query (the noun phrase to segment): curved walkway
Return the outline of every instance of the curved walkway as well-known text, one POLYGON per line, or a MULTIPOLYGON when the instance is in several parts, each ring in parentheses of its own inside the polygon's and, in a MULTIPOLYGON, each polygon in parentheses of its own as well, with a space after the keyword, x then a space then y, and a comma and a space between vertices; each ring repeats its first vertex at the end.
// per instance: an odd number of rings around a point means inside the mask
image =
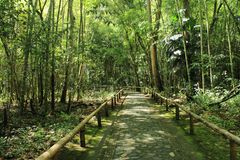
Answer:
POLYGON ((147 160, 201 160, 205 159, 202 153, 198 149, 196 145, 191 140, 181 128, 177 127, 176 123, 162 110, 155 106, 153 101, 148 97, 142 94, 136 93, 129 93, 124 104, 123 109, 119 112, 118 116, 109 131, 101 141, 98 153, 94 159, 101 160, 132 160, 136 159, 147 160))

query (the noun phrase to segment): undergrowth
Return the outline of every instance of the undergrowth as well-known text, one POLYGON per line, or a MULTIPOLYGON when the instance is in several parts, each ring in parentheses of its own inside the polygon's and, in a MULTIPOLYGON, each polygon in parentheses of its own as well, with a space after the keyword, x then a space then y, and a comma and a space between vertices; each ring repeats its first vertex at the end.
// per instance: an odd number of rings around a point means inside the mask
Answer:
POLYGON ((206 119, 216 124, 220 127, 224 128, 236 134, 240 135, 239 129, 240 127, 240 106, 239 108, 240 102, 240 95, 238 95, 220 104, 212 105, 210 105, 222 99, 229 91, 226 90, 222 88, 216 88, 212 90, 206 90, 205 92, 199 91, 194 97, 194 101, 197 105, 193 105, 192 110, 206 119))
MULTIPOLYGON (((21 116, 14 111, 11 112, 9 121, 8 132, 5 136, 0 136, 0 158, 9 159, 32 159, 36 158, 36 155, 39 155, 46 150, 60 139, 68 133, 80 122, 80 118, 83 114, 87 114, 92 111, 93 107, 81 108, 81 106, 77 106, 69 113, 63 112, 63 104, 56 107, 58 111, 53 115, 33 115, 29 112, 21 116)), ((101 102, 112 95, 113 95, 113 92, 103 91, 93 93, 91 92, 84 94, 81 100, 84 101, 97 101, 101 102)))
MULTIPOLYGON (((62 112, 54 116, 42 117, 34 118, 35 120, 35 125, 33 125, 26 127, 13 128, 11 131, 11 135, 0 137, 0 157, 4 157, 6 159, 32 159, 42 151, 47 149, 62 137, 76 126, 79 122, 79 117, 77 116, 79 112, 71 113, 73 114, 67 114, 62 112)), ((28 121, 32 120, 26 119, 24 120, 28 121)), ((18 121, 18 118, 15 120, 18 121)))

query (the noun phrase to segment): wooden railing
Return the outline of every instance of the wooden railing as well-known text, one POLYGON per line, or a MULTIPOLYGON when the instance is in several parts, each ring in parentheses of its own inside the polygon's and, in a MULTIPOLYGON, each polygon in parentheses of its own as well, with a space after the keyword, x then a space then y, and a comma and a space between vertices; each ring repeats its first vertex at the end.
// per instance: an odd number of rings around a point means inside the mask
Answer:
MULTIPOLYGON (((187 109, 181 104, 170 99, 166 98, 162 96, 158 93, 152 90, 152 95, 153 99, 157 101, 159 100, 160 102, 160 104, 165 104, 166 110, 167 112, 169 109, 169 105, 174 106, 175 108, 175 114, 176 120, 180 120, 180 110, 184 111, 185 112, 189 115, 189 131, 192 136, 194 133, 194 119, 196 119, 198 121, 203 123, 203 124, 217 133, 220 134, 229 140, 230 150, 230 160, 237 160, 237 146, 240 145, 240 138, 237 136, 231 133, 226 130, 221 128, 214 124, 209 122, 198 115, 187 109)), ((149 91, 151 89, 148 89, 148 93, 149 91)))
POLYGON ((123 89, 121 89, 121 90, 112 96, 111 98, 107 100, 102 104, 94 111, 80 122, 73 130, 64 137, 61 139, 51 147, 45 152, 39 156, 36 160, 48 160, 53 159, 56 154, 69 142, 73 139, 75 135, 79 134, 80 136, 80 143, 81 147, 85 147, 86 146, 85 139, 85 125, 95 116, 97 117, 98 127, 100 128, 102 127, 101 120, 101 112, 104 108, 105 115, 108 116, 109 116, 107 103, 110 102, 111 102, 111 106, 113 110, 114 108, 119 100, 120 100, 122 95, 123 95, 123 89))

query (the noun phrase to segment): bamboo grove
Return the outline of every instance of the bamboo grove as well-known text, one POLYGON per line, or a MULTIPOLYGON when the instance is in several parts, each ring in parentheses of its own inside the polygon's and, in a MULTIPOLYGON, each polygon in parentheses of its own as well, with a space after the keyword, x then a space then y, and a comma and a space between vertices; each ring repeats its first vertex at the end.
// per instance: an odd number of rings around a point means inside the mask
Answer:
MULTIPOLYGON (((184 0, 76 0, 18 0, 12 1, 0 0, 0 96, 1 103, 17 105, 19 109, 19 113, 23 114, 28 104, 40 108, 42 112, 55 112, 55 101, 64 103, 68 101, 79 100, 84 91, 96 85, 133 86, 152 86, 161 91, 172 92, 177 92, 183 88, 191 88, 197 85, 203 90, 220 86, 230 89, 239 84, 240 74, 240 4, 239 0, 198 0, 194 1, 184 0)), ((35 112, 33 106, 31 112, 35 112)))

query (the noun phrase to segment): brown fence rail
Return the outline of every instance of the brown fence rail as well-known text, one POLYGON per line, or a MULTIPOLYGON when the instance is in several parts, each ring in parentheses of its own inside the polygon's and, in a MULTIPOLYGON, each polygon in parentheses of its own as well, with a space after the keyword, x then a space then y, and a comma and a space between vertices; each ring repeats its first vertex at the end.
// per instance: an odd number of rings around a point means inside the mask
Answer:
MULTIPOLYGON (((180 118, 180 110, 184 111, 185 112, 189 115, 189 129, 190 134, 194 134, 194 119, 198 120, 198 121, 203 123, 203 124, 217 133, 220 134, 229 140, 230 150, 230 160, 237 160, 237 146, 240 145, 240 138, 237 136, 231 133, 226 130, 221 128, 214 124, 209 122, 198 115, 187 109, 181 104, 165 97, 164 97, 158 93, 152 90, 151 92, 154 99, 155 100, 159 100, 161 104, 165 104, 166 108, 166 111, 168 111, 169 104, 170 105, 175 107, 175 114, 176 120, 179 120, 180 118)), ((151 89, 147 89, 149 93, 149 91, 151 89)))
POLYGON ((111 106, 113 109, 115 105, 116 107, 116 103, 120 100, 122 95, 123 95, 123 89, 120 90, 120 91, 115 94, 114 95, 114 96, 107 100, 102 104, 94 111, 84 119, 69 133, 64 137, 61 139, 46 151, 37 158, 35 159, 38 160, 48 160, 53 159, 56 154, 70 141, 74 138, 75 135, 79 134, 80 136, 80 144, 83 148, 84 147, 86 146, 85 141, 85 126, 89 121, 91 119, 95 116, 97 117, 98 125, 98 127, 101 127, 101 116, 100 111, 104 109, 106 116, 108 116, 108 110, 107 106, 106 106, 108 102, 111 102, 111 106))

